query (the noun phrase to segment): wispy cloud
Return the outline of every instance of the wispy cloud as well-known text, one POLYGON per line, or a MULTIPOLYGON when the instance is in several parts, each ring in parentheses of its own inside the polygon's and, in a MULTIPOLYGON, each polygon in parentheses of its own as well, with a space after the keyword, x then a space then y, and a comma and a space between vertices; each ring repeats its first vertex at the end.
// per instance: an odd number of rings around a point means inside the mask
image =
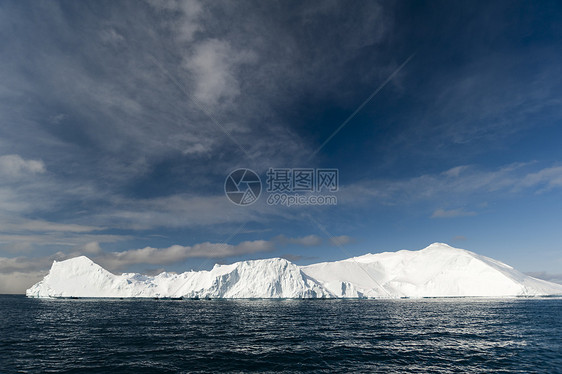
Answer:
MULTIPOLYGON (((79 3, 65 9, 58 3, 45 3, 31 9, 15 6, 3 9, 5 41, 14 53, 2 55, 0 119, 5 124, 0 131, 1 144, 9 144, 10 154, 0 158, 0 174, 35 174, 43 178, 40 182, 0 189, 0 209, 34 219, 46 212, 76 210, 77 205, 87 213, 75 217, 81 226, 107 226, 111 224, 137 229, 168 225, 174 227, 192 223, 209 224, 245 220, 249 212, 233 214, 224 206, 218 208, 222 182, 227 171, 238 166, 251 167, 259 171, 275 165, 293 166, 313 149, 313 144, 285 114, 286 109, 300 104, 300 98, 309 87, 320 86, 327 96, 347 98, 340 85, 347 82, 345 65, 362 53, 361 48, 382 41, 390 26, 380 4, 362 4, 350 9, 343 4, 301 4, 297 7, 281 4, 271 4, 276 10, 247 5, 201 3, 197 1, 177 2, 148 1, 149 6, 132 7, 115 3, 104 9, 103 23, 79 3), (274 17, 275 12, 288 14, 299 24, 308 25, 337 16, 346 32, 331 30, 322 39, 301 37, 297 30, 274 17), (248 161, 232 142, 190 98, 200 101, 254 159, 248 161), (22 20, 45 28, 45 32, 27 33, 25 25, 10 20, 22 20), (89 28, 74 29, 71 20, 79 13, 89 28), (221 15, 226 12, 233 21, 230 28, 223 27, 221 15), (34 58, 30 59, 20 45, 31 46, 34 58), (76 52, 69 56, 65 47, 71 44, 76 52), (209 185, 218 187, 209 198, 209 185), (134 21, 123 27, 124 17, 134 21), (166 73, 154 65, 154 57, 166 73)), ((363 78, 377 83, 396 67, 395 63, 377 59, 363 78)), ((350 109, 357 101, 349 100, 350 109)))
POLYGON ((452 239, 453 242, 462 242, 467 240, 467 238, 465 236, 461 235, 456 235, 458 236, 454 236, 452 239))
POLYGON ((0 228, 0 232, 55 232, 78 233, 86 233, 88 232, 104 230, 105 229, 101 227, 80 225, 76 224, 69 224, 45 221, 43 220, 39 220, 19 219, 11 222, 7 222, 0 220, 1 225, 0 228))
POLYGON ((339 236, 334 236, 329 239, 331 244, 336 246, 340 246, 348 244, 353 242, 353 238, 349 236, 345 235, 341 235, 339 236))
POLYGON ((558 52, 549 48, 529 46, 527 51, 496 51, 441 71, 431 71, 433 81, 419 97, 424 102, 417 115, 406 120, 403 130, 387 143, 388 150, 395 149, 388 156, 393 160, 405 153, 422 158, 446 155, 454 158, 456 153, 465 157, 487 152, 491 149, 504 149, 506 140, 531 128, 537 129, 547 127, 554 120, 562 115, 561 107, 562 101, 558 93, 561 86, 561 69, 557 61, 559 57, 558 52), (541 55, 543 62, 540 69, 536 68, 535 56, 541 55))
MULTIPOLYGON (((339 199, 342 203, 351 203, 355 201, 374 200, 381 204, 391 205, 406 204, 422 201, 430 201, 448 199, 452 201, 465 200, 476 195, 491 196, 500 192, 505 196, 515 196, 520 193, 541 193, 555 188, 562 187, 562 168, 558 166, 540 168, 538 163, 534 162, 509 164, 494 170, 486 170, 473 166, 464 165, 452 168, 440 173, 432 174, 426 174, 408 179, 396 180, 373 180, 342 187, 339 199)), ((458 209, 446 210, 439 208, 434 212, 434 217, 468 215, 476 213, 458 209)))
MULTIPOLYGON (((351 8, 339 3, 315 4, 270 4, 271 8, 246 4, 147 1, 142 7, 114 3, 100 8, 102 20, 78 3, 66 8, 57 3, 44 3, 32 8, 9 6, 2 10, 6 47, 14 53, 2 55, 0 115, 0 141, 11 154, 0 157, 0 174, 42 176, 36 183, 0 188, 0 210, 16 214, 22 219, 40 219, 54 211, 65 216, 66 221, 83 227, 115 225, 136 230, 165 226, 204 225, 237 222, 256 216, 256 209, 236 212, 223 204, 221 185, 228 170, 241 166, 262 170, 275 165, 294 166, 312 151, 315 143, 303 135, 289 113, 311 87, 320 86, 319 92, 352 108, 357 105, 340 87, 349 81, 347 64, 361 56, 362 48, 381 42, 393 26, 380 3, 363 3, 351 8), (191 98, 203 104, 254 159, 248 160, 191 98), (342 29, 315 30, 319 22, 329 21, 337 16, 342 29), (72 20, 78 15, 90 27, 75 29, 72 20), (296 21, 296 26, 281 22, 274 14, 283 14, 296 21), (301 37, 301 26, 323 38, 301 37), (41 26, 41 32, 28 33, 26 23, 41 26), (226 13, 232 26, 225 29, 222 17, 226 13), (86 213, 65 215, 78 208, 86 213), (76 52, 68 55, 68 45, 76 52)), ((396 68, 396 62, 376 58, 369 61, 369 68, 360 79, 378 83, 396 68)))
POLYGON ((111 252, 102 254, 95 257, 95 260, 105 267, 111 270, 120 269, 127 266, 135 264, 144 264, 163 265, 182 262, 189 258, 222 258, 272 250, 274 246, 273 242, 262 240, 247 241, 234 245, 222 243, 214 243, 206 242, 188 246, 175 245, 165 248, 157 249, 159 248, 148 247, 120 252, 111 252))
MULTIPOLYGON (((323 240, 319 237, 315 235, 311 235, 300 237, 288 237, 281 235, 269 240, 264 240, 244 241, 235 245, 224 243, 212 243, 208 242, 200 243, 188 246, 176 245, 165 248, 159 248, 147 247, 139 249, 134 249, 121 252, 109 252, 99 253, 99 247, 94 243, 89 243, 90 252, 98 255, 94 257, 101 264, 111 269, 120 269, 127 266, 135 264, 141 264, 164 265, 175 263, 182 262, 189 258, 211 258, 216 259, 225 258, 247 254, 272 251, 278 246, 282 246, 288 244, 293 244, 306 247, 318 246, 322 244, 323 240)), ((339 239, 346 242, 350 241, 350 238, 342 235, 339 239)))
POLYGON ((97 234, 71 233, 65 232, 45 232, 43 233, 2 234, 0 234, 0 252, 15 254, 25 252, 27 253, 47 248, 51 251, 55 248, 60 249, 67 249, 79 247, 90 242, 113 243, 124 242, 133 238, 129 235, 97 234))
POLYGON ((222 40, 214 39, 210 39, 201 42, 195 47, 191 56, 183 62, 187 69, 191 71, 196 79, 194 93, 195 98, 207 106, 215 107, 221 102, 227 101, 230 102, 240 95, 240 84, 235 74, 239 64, 247 63, 255 60, 255 56, 250 51, 238 50, 233 50, 228 43, 222 40))
POLYGON ((476 215, 476 212, 468 211, 466 211, 462 209, 452 209, 448 210, 442 209, 436 209, 431 216, 431 218, 450 218, 461 217, 472 216, 476 215))
POLYGON ((540 187, 539 192, 543 192, 548 191, 552 189, 562 187, 562 166, 556 166, 554 167, 547 168, 525 175, 524 177, 516 186, 521 189, 528 188, 536 187, 540 187))
POLYGON ((310 235, 302 237, 292 238, 282 235, 279 236, 274 239, 282 245, 289 244, 294 244, 303 246, 308 247, 321 245, 323 241, 319 236, 315 235, 310 235))
POLYGON ((527 275, 540 279, 561 284, 562 284, 562 274, 555 274, 542 271, 538 271, 540 272, 526 272, 527 275))
POLYGON ((309 256, 293 254, 284 254, 280 256, 280 257, 285 259, 293 263, 306 260, 314 260, 318 258, 319 257, 313 256, 309 256))

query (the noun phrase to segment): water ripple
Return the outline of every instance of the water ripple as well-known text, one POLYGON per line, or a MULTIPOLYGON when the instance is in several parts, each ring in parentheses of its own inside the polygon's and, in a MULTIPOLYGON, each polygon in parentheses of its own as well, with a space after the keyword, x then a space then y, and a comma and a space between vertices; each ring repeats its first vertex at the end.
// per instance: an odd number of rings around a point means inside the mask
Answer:
POLYGON ((105 373, 109 372, 138 373, 211 372, 410 372, 414 373, 441 372, 503 372, 516 373, 561 371, 562 363, 562 299, 541 299, 483 300, 479 299, 380 300, 42 300, 14 296, 0 296, 0 373, 27 372, 105 373))

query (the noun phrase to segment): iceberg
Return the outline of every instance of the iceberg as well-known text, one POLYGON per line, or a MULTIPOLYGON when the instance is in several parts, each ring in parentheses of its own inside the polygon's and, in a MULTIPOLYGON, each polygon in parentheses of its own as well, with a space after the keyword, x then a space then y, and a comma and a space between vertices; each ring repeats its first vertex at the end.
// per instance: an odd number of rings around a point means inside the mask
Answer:
POLYGON ((191 271, 180 274, 162 273, 154 277, 133 273, 117 275, 111 273, 84 256, 81 256, 60 262, 54 261, 48 275, 42 280, 26 291, 26 296, 44 298, 218 298, 314 298, 331 296, 319 283, 309 277, 296 265, 284 259, 278 258, 240 262, 229 265, 215 265, 211 271, 191 271))
POLYGON ((48 274, 25 292, 28 297, 43 298, 413 298, 436 297, 505 297, 562 295, 562 285, 530 277, 499 261, 441 243, 435 243, 419 251, 405 250, 364 255, 340 261, 319 263, 306 266, 299 266, 281 258, 237 262, 229 265, 215 265, 211 271, 192 271, 179 274, 165 272, 155 276, 127 273, 116 275, 104 269, 85 256, 54 262, 48 274))
POLYGON ((463 249, 455 248, 443 243, 435 243, 423 249, 416 251, 403 250, 396 252, 387 252, 375 254, 369 254, 340 261, 321 263, 302 267, 303 272, 320 283, 328 291, 338 297, 399 298, 446 297, 470 297, 543 296, 562 295, 562 285, 530 277, 499 261, 463 249))

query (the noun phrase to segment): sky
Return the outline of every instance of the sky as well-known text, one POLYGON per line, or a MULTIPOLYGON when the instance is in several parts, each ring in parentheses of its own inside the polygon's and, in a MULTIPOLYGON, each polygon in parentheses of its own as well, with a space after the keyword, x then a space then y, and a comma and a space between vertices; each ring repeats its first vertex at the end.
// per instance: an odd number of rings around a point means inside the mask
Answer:
MULTIPOLYGON (((164 271, 209 270, 214 264, 280 256, 301 265, 387 251, 421 249, 434 242, 442 242, 500 260, 522 271, 549 280, 562 281, 562 3, 554 1, 156 1, 8 1, 0 1, 0 293, 22 293, 46 274, 52 262, 84 254, 111 271, 155 274, 164 271), (297 169, 338 171, 337 191, 287 192, 292 196, 336 196, 337 204, 294 205, 270 204, 276 193, 267 172, 297 169), (261 194, 252 204, 235 205, 225 193, 225 180, 236 169, 250 169, 260 178, 261 194)), ((245 191, 249 185, 241 182, 236 188, 245 191)))

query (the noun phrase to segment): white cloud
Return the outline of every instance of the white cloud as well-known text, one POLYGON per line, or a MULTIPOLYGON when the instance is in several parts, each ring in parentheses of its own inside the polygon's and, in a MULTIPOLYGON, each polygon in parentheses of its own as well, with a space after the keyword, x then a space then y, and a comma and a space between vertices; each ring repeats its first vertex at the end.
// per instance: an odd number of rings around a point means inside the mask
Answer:
POLYGON ((229 102, 239 95, 240 91, 239 83, 236 77, 236 68, 242 63, 250 61, 252 54, 248 52, 233 50, 227 42, 216 39, 211 39, 198 43, 194 48, 193 54, 183 62, 185 68, 192 72, 195 80, 195 89, 194 94, 198 101, 209 106, 214 106, 223 101, 229 102))
POLYGON ((454 167, 442 173, 445 175, 451 177, 459 177, 461 173, 468 169, 470 167, 466 165, 462 165, 460 166, 454 167))
POLYGON ((31 272, 36 272, 48 270, 54 260, 62 260, 68 258, 68 256, 60 251, 50 256, 33 258, 23 257, 10 258, 0 257, 0 274, 8 274, 16 272, 20 272, 24 273, 31 272))
POLYGON ((182 11, 183 16, 177 26, 177 32, 178 41, 183 42, 188 42, 193 40, 196 32, 201 30, 201 26, 198 19, 202 11, 202 6, 200 2, 196 0, 186 0, 180 2, 179 7, 182 11))
POLYGON ((544 192, 558 187, 562 187, 562 166, 556 166, 554 167, 546 168, 534 173, 527 174, 517 185, 520 188, 527 188, 539 186, 543 187, 538 192, 544 192))
POLYGON ((85 255, 96 255, 102 253, 103 251, 98 242, 88 242, 77 251, 80 252, 84 254, 85 255))
POLYGON ((197 0, 146 0, 150 5, 159 12, 169 12, 174 17, 169 17, 167 24, 168 28, 175 36, 177 42, 182 43, 187 43, 193 41, 195 34, 203 28, 199 18, 203 9, 201 2, 197 0))
MULTIPOLYGON (((5 83, 6 100, 2 100, 1 121, 7 124, 2 141, 11 144, 19 144, 17 153, 25 155, 28 149, 41 154, 49 170, 47 185, 8 201, 0 199, 0 209, 4 210, 2 204, 10 205, 10 211, 48 204, 59 209, 60 199, 72 206, 99 211, 91 202, 104 193, 103 201, 108 201, 119 191, 134 189, 163 163, 170 161, 190 168, 193 178, 178 180, 189 191, 197 191, 206 181, 243 160, 234 143, 188 100, 194 96, 206 105, 218 105, 210 110, 260 166, 289 165, 309 154, 312 146, 271 105, 282 107, 295 99, 292 94, 317 84, 334 92, 340 92, 339 83, 332 81, 345 63, 356 58, 362 47, 382 38, 385 21, 380 4, 366 4, 356 11, 337 3, 321 6, 310 4, 295 8, 280 3, 279 9, 295 17, 297 29, 317 17, 339 15, 342 10, 351 11, 345 18, 345 33, 329 30, 331 35, 319 44, 314 40, 300 38, 298 30, 287 30, 283 24, 264 22, 259 8, 252 9, 236 4, 202 3, 198 1, 149 1, 150 7, 131 7, 115 4, 101 23, 97 16, 79 7, 85 22, 95 26, 87 31, 72 28, 65 18, 69 15, 56 3, 43 4, 40 13, 49 14, 51 34, 42 35, 46 42, 38 43, 10 30, 13 41, 27 45, 36 58, 29 59, 24 49, 7 57, 6 68, 2 70, 0 80, 5 83), (331 55, 338 60, 336 67, 316 57, 333 51, 332 38, 341 50, 331 55), (63 46, 79 42, 79 53, 68 55, 63 46), (87 185, 92 190, 68 195, 69 189, 87 185), (225 28, 223 17, 227 13, 232 19, 232 24, 225 28), (163 69, 157 68, 148 53, 156 58, 163 69), (24 71, 34 71, 33 79, 28 75, 24 71), (145 28, 149 21, 155 27, 145 28), (19 97, 30 98, 23 103, 19 97), (51 123, 45 127, 44 118, 51 123)), ((136 210, 120 205, 120 212, 136 210)), ((374 66, 372 71, 376 76, 381 71, 374 66)), ((377 61, 375 65, 387 65, 377 61)))
POLYGON ((13 154, 11 155, 6 155, 0 156, 0 176, 4 178, 9 177, 19 177, 27 175, 31 175, 45 173, 46 170, 43 161, 39 160, 26 160, 18 155, 13 154))
POLYGON ((353 238, 350 237, 346 235, 342 235, 340 236, 335 236, 331 238, 330 237, 330 241, 333 245, 338 246, 342 246, 350 243, 353 242, 353 238))
POLYGON ((117 44, 121 43, 125 41, 125 38, 113 28, 107 28, 109 29, 104 29, 100 31, 100 37, 103 42, 111 44, 117 44))
POLYGON ((147 247, 140 249, 134 249, 121 252, 113 252, 105 253, 94 258, 98 262, 103 266, 109 269, 120 269, 126 266, 136 264, 141 264, 162 265, 180 262, 184 261, 189 258, 222 258, 260 252, 269 251, 274 248, 274 243, 270 241, 260 240, 253 241, 245 241, 235 245, 223 243, 214 243, 206 242, 188 246, 175 245, 165 248, 160 248, 147 247))
MULTIPOLYGON (((294 244, 302 246, 309 247, 319 246, 323 244, 324 240, 320 237, 312 234, 307 236, 291 238, 283 235, 278 236, 273 240, 283 245, 290 244, 294 244)), ((327 241, 332 245, 341 246, 349 243, 353 241, 353 239, 346 235, 337 236, 332 237, 327 241)))
POLYGON ((273 239, 283 245, 290 244, 295 244, 309 247, 314 246, 318 246, 322 244, 322 238, 316 235, 310 235, 302 237, 297 237, 293 238, 284 236, 285 235, 281 235, 273 239))

